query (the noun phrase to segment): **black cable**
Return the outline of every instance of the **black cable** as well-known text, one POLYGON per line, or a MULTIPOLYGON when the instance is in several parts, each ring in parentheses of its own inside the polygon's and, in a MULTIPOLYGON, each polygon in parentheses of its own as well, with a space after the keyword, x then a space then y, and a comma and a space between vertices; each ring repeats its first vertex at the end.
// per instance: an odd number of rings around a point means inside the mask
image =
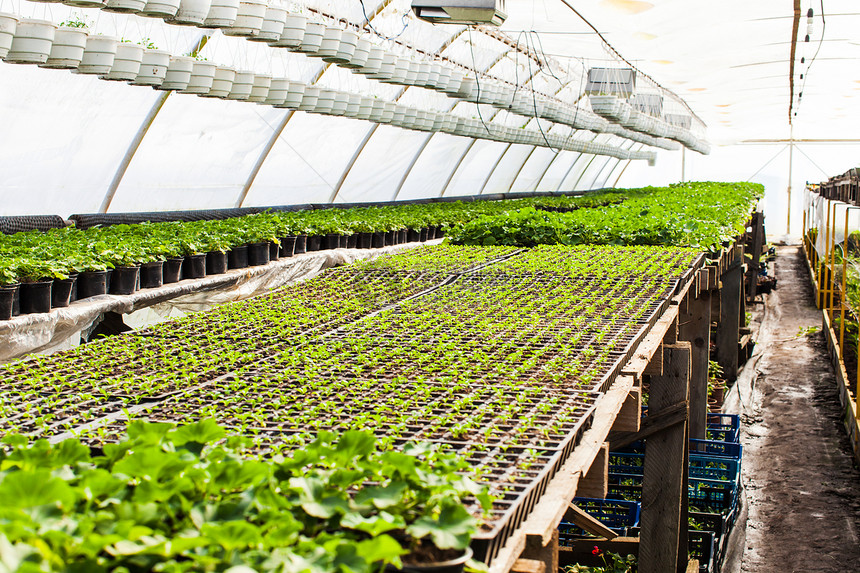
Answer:
POLYGON ((476 92, 476 106, 479 118, 487 133, 490 134, 490 131, 482 115, 480 107, 480 84, 478 78, 479 73, 478 72, 472 39, 471 30, 471 26, 468 27, 469 45, 473 66, 473 70, 475 74, 475 79, 477 91, 476 92))
POLYGON ((389 37, 382 34, 372 25, 367 14, 364 0, 359 0, 365 21, 369 29, 380 38, 391 41, 401 36, 405 32, 409 25, 408 19, 408 12, 404 13, 401 20, 403 24, 402 30, 396 35, 389 37))
MULTIPOLYGON (((547 137, 540 123, 540 119, 538 117, 536 98, 535 91, 532 89, 532 94, 534 113, 534 117, 537 124, 539 130, 545 142, 550 149, 557 155, 561 150, 556 150, 549 142, 547 137)), ((528 58, 529 74, 532 78, 531 61, 532 59, 528 58)), ((527 35, 526 39, 527 45, 526 43, 527 50, 529 47, 529 38, 527 35)))
MULTIPOLYGON (((806 72, 803 76, 803 83, 799 93, 802 97, 802 94, 805 90, 806 83, 809 76, 810 70, 818 55, 823 44, 825 32, 826 32, 826 20, 823 5, 823 0, 820 0, 821 15, 822 23, 822 30, 821 35, 817 49, 806 69, 806 72)), ((801 102, 800 96, 798 99, 797 109, 799 109, 801 102)))

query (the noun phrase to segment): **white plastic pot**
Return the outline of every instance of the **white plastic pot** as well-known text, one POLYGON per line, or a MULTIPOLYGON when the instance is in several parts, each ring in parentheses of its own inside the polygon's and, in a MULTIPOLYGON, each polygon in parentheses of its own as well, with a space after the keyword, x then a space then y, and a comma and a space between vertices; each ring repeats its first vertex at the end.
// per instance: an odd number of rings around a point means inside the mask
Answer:
POLYGON ((294 49, 296 51, 311 54, 315 54, 319 49, 322 42, 326 27, 324 24, 312 22, 308 22, 305 29, 300 45, 294 49))
POLYGON ((442 91, 452 97, 456 97, 462 85, 464 79, 464 75, 460 70, 452 69, 449 81, 447 83, 442 89, 442 91))
POLYGON ((239 0, 212 0, 210 7, 203 25, 208 28, 229 28, 234 24, 237 18, 239 9, 239 0))
POLYGON ((14 35, 18 24, 19 18, 12 14, 4 13, 0 12, 0 58, 5 58, 11 46, 14 35))
POLYGON ((138 13, 146 7, 147 0, 107 0, 104 7, 102 9, 109 12, 126 13, 138 13))
MULTIPOLYGON (((396 84, 404 84, 408 74, 411 63, 407 58, 397 58, 396 60, 390 77, 381 79, 382 82, 396 84)), ((385 61, 382 66, 385 67, 385 61)))
POLYGON ((217 68, 217 64, 207 61, 194 61, 189 81, 183 92, 199 95, 208 95, 211 90, 217 68))
POLYGON ((31 19, 23 19, 17 25, 10 47, 4 61, 12 63, 21 63, 42 64, 46 62, 49 57, 57 26, 50 21, 31 19))
POLYGON ((227 98, 231 92, 233 83, 236 75, 236 70, 226 66, 217 66, 214 74, 211 88, 206 95, 208 97, 227 98))
POLYGON ((417 75, 415 81, 416 85, 423 87, 427 85, 432 65, 430 62, 420 62, 418 66, 418 70, 417 75))
POLYGON ((56 32, 49 56, 46 62, 40 66, 47 68, 60 69, 72 69, 76 68, 80 65, 86 45, 87 37, 87 28, 81 28, 59 27, 56 32))
POLYGON ((273 43, 278 41, 282 35, 287 15, 287 9, 280 6, 269 6, 266 10, 262 25, 259 33, 249 39, 253 41, 273 43))
POLYGON ((410 63, 403 84, 412 86, 419 85, 418 78, 420 72, 421 62, 412 61, 410 63))
POLYGON ((68 6, 84 8, 101 8, 105 5, 105 0, 65 0, 63 3, 68 6))
POLYGON ((341 41, 341 37, 343 33, 343 29, 337 26, 328 26, 325 30, 319 49, 313 55, 327 59, 331 58, 336 55, 341 41))
POLYGON ((181 3, 181 0, 148 0, 139 14, 142 16, 151 17, 157 17, 167 19, 173 19, 177 13, 181 3))
POLYGON ((377 123, 381 123, 385 108, 385 102, 382 100, 373 98, 371 102, 371 110, 367 119, 377 123))
POLYGON ((304 94, 307 87, 306 84, 291 81, 289 84, 289 88, 283 103, 277 105, 276 107, 280 107, 294 109, 298 109, 302 104, 304 94))
POLYGON ((331 115, 342 116, 346 114, 347 109, 349 105, 349 94, 344 92, 340 92, 336 91, 334 101, 331 112, 331 115))
POLYGON ((170 61, 165 78, 160 87, 161 90, 169 91, 186 89, 190 81, 194 62, 193 58, 186 56, 171 56, 170 61))
POLYGON ((283 31, 278 40, 270 44, 276 47, 299 48, 302 44, 308 22, 306 17, 298 14, 287 14, 284 22, 283 31))
POLYGON ((267 8, 267 0, 241 0, 239 6, 236 19, 230 28, 223 29, 222 33, 229 36, 252 37, 257 35, 261 31, 267 8))
POLYGON ((394 74, 398 58, 394 54, 388 53, 383 53, 382 60, 378 70, 374 73, 368 75, 369 78, 385 81, 390 80, 394 74))
POLYGON ((341 36, 339 47, 335 55, 330 58, 324 58, 324 60, 339 64, 349 63, 355 52, 358 41, 358 33, 352 30, 344 30, 341 36))
MULTIPOLYGON (((165 21, 179 25, 189 25, 198 26, 204 23, 211 7, 211 0, 181 0, 178 9, 173 17, 165 17, 165 21)), ((166 2, 169 0, 162 0, 166 2)))
POLYGON ((315 86, 307 86, 304 90, 301 102, 297 109, 301 111, 313 111, 315 108, 322 88, 315 86))
POLYGON ((386 101, 384 105, 384 110, 382 116, 382 122, 390 124, 399 106, 395 103, 386 101))
POLYGON ((378 73, 382 64, 385 52, 381 47, 375 46, 371 46, 366 63, 356 70, 359 73, 367 75, 370 77, 374 74, 378 73))
POLYGON ((430 89, 436 89, 439 82, 439 79, 442 73, 443 66, 438 63, 431 63, 429 69, 427 78, 425 82, 424 86, 430 89))
POLYGON ((121 42, 116 46, 116 55, 112 66, 110 70, 103 78, 108 80, 123 81, 134 81, 139 73, 144 52, 143 46, 131 43, 121 42))
POLYGON ((373 110, 374 99, 369 97, 361 97, 358 110, 355 115, 355 119, 368 120, 371 118, 373 110))
POLYGON ((145 49, 141 62, 140 70, 137 77, 130 83, 134 85, 140 85, 156 87, 161 85, 165 77, 170 58, 170 54, 166 51, 160 50, 145 49))
POLYGON ((276 106, 281 106, 285 101, 289 92, 290 82, 288 78, 273 78, 271 81, 267 96, 263 103, 267 105, 276 106))
POLYGON ((103 75, 108 73, 112 69, 116 54, 118 41, 117 38, 107 36, 91 35, 87 38, 86 46, 81 62, 75 71, 77 73, 103 75))
POLYGON ((370 53, 372 45, 369 39, 365 38, 358 38, 355 49, 349 61, 342 64, 345 67, 355 70, 361 68, 367 63, 370 53))
POLYGON ((313 111, 316 113, 325 114, 331 113, 335 102, 336 92, 334 89, 324 88, 320 90, 318 97, 317 102, 313 111))
POLYGON ((253 71, 237 71, 229 94, 226 98, 231 100, 246 101, 250 97, 254 82, 254 77, 255 75, 253 71))
POLYGON ((258 103, 262 103, 267 99, 272 80, 272 76, 267 74, 256 74, 253 81, 252 88, 248 101, 258 103))
POLYGON ((360 108, 361 102, 363 98, 360 94, 348 94, 348 103, 344 115, 353 118, 357 117, 360 108))

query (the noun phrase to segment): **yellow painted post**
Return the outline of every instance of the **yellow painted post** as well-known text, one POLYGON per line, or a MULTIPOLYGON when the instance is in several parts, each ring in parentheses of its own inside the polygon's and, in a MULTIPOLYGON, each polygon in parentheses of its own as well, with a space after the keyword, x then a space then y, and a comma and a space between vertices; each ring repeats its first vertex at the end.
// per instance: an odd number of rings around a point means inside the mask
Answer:
POLYGON ((843 260, 842 269, 842 275, 840 301, 840 328, 839 351, 839 355, 844 363, 844 345, 845 323, 845 310, 847 299, 846 292, 847 278, 847 262, 848 254, 847 250, 848 242, 848 235, 849 215, 850 207, 845 209, 844 231, 842 249, 842 256, 843 260))
POLYGON ((829 292, 829 301, 828 310, 830 317, 831 326, 835 317, 835 290, 836 286, 835 269, 836 232, 837 228, 837 210, 838 202, 833 202, 833 213, 832 222, 833 228, 831 238, 830 264, 829 275, 830 279, 829 292))
MULTIPOLYGON (((819 257, 818 289, 818 294, 816 302, 817 308, 824 308, 825 302, 825 290, 824 279, 827 249, 829 242, 829 224, 830 210, 828 205, 825 228, 823 229, 824 235, 824 244, 825 250, 824 257, 819 257)), ((821 233, 822 229, 819 229, 819 233, 821 233)))

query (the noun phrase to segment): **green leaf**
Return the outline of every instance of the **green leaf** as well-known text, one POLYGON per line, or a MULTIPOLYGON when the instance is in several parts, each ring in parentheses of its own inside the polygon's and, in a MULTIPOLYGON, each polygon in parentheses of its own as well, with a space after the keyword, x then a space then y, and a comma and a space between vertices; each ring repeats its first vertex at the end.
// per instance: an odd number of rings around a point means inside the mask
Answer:
POLYGON ((0 476, 0 498, 7 507, 26 509, 44 505, 53 505, 69 509, 74 503, 76 498, 73 489, 63 480, 52 476, 49 470, 36 470, 34 471, 9 471, 0 476))
POLYGON ((440 549, 463 549, 469 544, 472 535, 476 530, 476 521, 461 504, 447 503, 442 507, 441 511, 437 517, 425 516, 418 519, 407 528, 407 532, 416 539, 420 539, 429 536, 433 543, 440 549))

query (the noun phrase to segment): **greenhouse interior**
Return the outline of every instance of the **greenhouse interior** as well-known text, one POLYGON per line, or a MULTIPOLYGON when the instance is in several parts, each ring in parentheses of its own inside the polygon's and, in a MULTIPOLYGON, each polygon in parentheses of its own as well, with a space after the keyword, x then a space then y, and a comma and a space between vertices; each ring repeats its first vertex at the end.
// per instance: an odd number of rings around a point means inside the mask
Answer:
POLYGON ((0 573, 585 573, 840 573, 860 570, 860 142, 860 73, 847 71, 860 57, 860 5, 848 0, 100 0, 0 0, 0 573))

